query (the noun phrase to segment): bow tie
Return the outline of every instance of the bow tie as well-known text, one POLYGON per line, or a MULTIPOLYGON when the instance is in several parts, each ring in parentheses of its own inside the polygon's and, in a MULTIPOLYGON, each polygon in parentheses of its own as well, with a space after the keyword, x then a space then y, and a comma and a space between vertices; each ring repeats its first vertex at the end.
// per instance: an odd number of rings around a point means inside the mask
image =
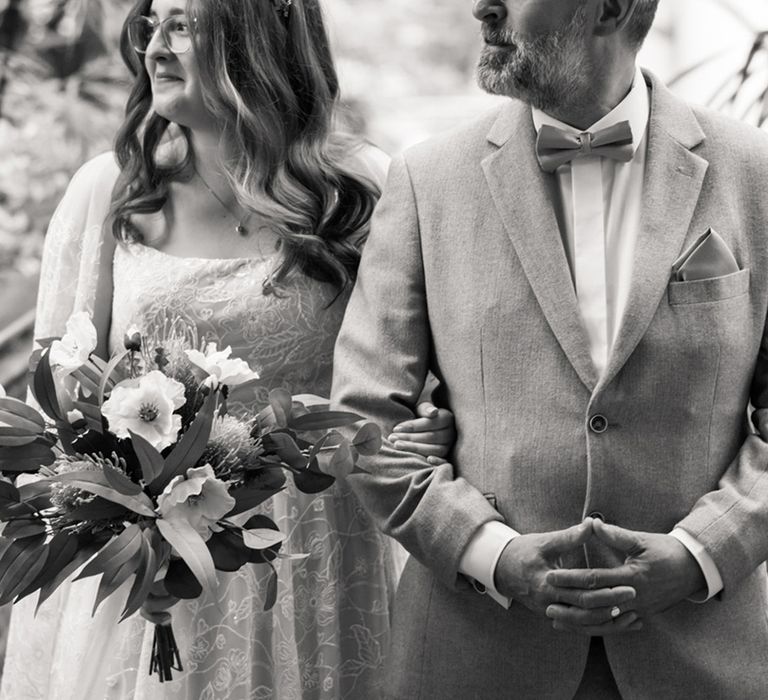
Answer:
POLYGON ((598 156, 622 162, 629 162, 634 154, 632 129, 628 121, 622 121, 612 126, 593 132, 572 133, 560 128, 548 125, 542 126, 538 134, 536 146, 537 156, 541 168, 547 172, 553 172, 559 167, 583 156, 598 156))

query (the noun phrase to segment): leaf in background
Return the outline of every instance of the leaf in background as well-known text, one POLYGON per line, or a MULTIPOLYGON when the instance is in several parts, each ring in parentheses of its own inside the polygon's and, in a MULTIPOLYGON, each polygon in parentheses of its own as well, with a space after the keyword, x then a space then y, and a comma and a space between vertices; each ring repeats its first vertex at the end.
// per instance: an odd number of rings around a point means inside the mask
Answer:
POLYGON ((203 588, 194 575, 189 567, 183 559, 171 559, 164 580, 164 584, 169 594, 181 599, 194 599, 200 596, 203 592, 203 588))
POLYGON ((24 584, 25 574, 32 568, 36 568, 35 576, 45 562, 45 535, 38 536, 15 540, 0 558, 0 600, 3 605, 11 601, 19 589, 19 584, 24 584))
POLYGON ((119 504, 138 514, 155 519, 156 515, 153 509, 151 500, 142 492, 134 496, 128 496, 120 493, 109 487, 105 487, 101 484, 82 481, 72 481, 72 485, 90 493, 97 495, 105 499, 119 504))
POLYGON ((326 430, 346 426, 364 420, 363 417, 353 413, 337 411, 325 411, 321 412, 314 412, 289 420, 289 427, 298 431, 326 430))
POLYGON ((17 594, 15 603, 32 593, 54 578, 60 571, 72 561, 78 550, 78 537, 61 531, 54 535, 47 546, 48 553, 43 566, 37 575, 31 580, 17 594))
POLYGON ((166 458, 162 473, 151 485, 153 493, 160 493, 175 476, 185 473, 188 468, 194 467, 202 455, 210 437, 217 397, 217 392, 211 391, 208 395, 194 420, 181 439, 172 449, 170 453, 166 458))
POLYGON ((92 614, 94 616, 101 602, 113 593, 134 574, 138 571, 140 566, 144 565, 144 558, 145 554, 143 537, 139 537, 139 544, 134 553, 128 560, 118 567, 108 572, 104 573, 101 579, 94 604, 92 614))
POLYGON ((136 551, 140 549, 142 538, 142 530, 138 524, 132 524, 117 536, 112 538, 82 570, 75 580, 79 580, 104 573, 113 573, 135 555, 136 551))
POLYGON ((45 429, 45 422, 42 416, 35 410, 22 401, 9 397, 4 397, 0 399, 0 423, 4 423, 12 427, 19 427, 31 431, 43 432, 45 429))
POLYGON ((373 423, 365 423, 358 431, 352 441, 352 444, 360 454, 368 456, 375 456, 380 450, 382 446, 382 435, 379 426, 373 423))
POLYGON ((140 465, 145 483, 149 485, 161 474, 164 466, 164 460, 161 454, 145 439, 141 436, 129 430, 130 439, 140 465))
POLYGON ((277 425, 282 428, 287 427, 290 419, 292 407, 292 397, 285 389, 275 389, 269 392, 269 403, 274 414, 277 425))
POLYGON ((63 422, 65 418, 59 404, 49 359, 50 351, 45 351, 41 356, 34 373, 32 382, 30 388, 37 402, 45 413, 53 420, 63 422))
POLYGON ((218 584, 212 557, 204 541, 197 531, 186 521, 179 520, 156 519, 156 523, 161 535, 175 549, 178 554, 187 564, 198 581, 206 591, 213 591, 218 584))

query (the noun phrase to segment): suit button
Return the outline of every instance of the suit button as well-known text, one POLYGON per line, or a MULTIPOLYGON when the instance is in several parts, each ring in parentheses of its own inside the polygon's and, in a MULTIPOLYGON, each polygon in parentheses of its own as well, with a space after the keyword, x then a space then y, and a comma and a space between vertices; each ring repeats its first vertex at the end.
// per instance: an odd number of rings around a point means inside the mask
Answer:
POLYGON ((601 434, 605 432, 608 427, 608 423, 607 419, 603 416, 598 414, 592 417, 589 422, 590 429, 597 434, 601 434))
POLYGON ((606 522, 606 519, 603 513, 599 511, 593 511, 588 514, 589 518, 601 520, 602 522, 606 522))

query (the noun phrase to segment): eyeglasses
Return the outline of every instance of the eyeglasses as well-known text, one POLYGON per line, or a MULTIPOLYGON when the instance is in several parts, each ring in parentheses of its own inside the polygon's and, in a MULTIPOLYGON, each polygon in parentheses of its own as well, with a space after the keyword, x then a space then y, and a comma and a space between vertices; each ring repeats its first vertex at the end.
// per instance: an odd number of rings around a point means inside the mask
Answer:
POLYGON ((144 16, 133 17, 129 22, 127 29, 129 41, 137 53, 144 54, 159 27, 163 40, 170 51, 175 54, 184 54, 192 48, 192 34, 190 24, 185 15, 172 15, 161 21, 144 16))

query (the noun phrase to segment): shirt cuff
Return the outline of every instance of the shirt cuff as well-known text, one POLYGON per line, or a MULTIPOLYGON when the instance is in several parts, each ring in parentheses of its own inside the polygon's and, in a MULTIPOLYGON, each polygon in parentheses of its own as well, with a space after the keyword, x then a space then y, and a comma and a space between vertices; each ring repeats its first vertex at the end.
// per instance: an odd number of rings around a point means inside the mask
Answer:
POLYGON ((500 594, 496 589, 494 580, 497 564, 504 549, 509 542, 520 534, 500 521, 492 521, 482 525, 466 547, 459 564, 459 571, 466 576, 474 580, 481 587, 475 586, 478 591, 486 593, 507 610, 511 604, 511 599, 500 594))
POLYGON ((689 551, 699 565, 706 581, 707 590, 699 592, 689 598, 689 601, 696 603, 704 603, 723 590, 723 582, 716 564, 700 542, 688 532, 680 528, 675 528, 670 534, 683 544, 689 551))

